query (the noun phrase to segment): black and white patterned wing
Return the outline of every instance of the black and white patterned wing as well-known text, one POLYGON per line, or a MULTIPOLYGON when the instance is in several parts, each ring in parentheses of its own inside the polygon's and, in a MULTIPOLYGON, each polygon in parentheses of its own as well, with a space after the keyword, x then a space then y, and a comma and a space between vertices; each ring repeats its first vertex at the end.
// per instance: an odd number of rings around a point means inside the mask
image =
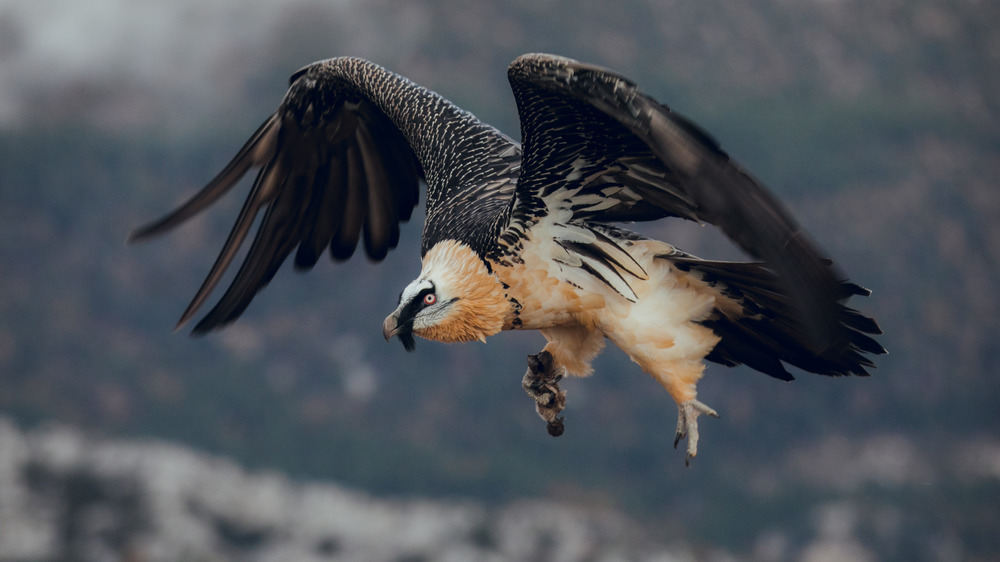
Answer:
POLYGON ((551 212, 549 195, 559 191, 562 206, 572 209, 574 219, 605 222, 639 220, 676 216, 716 225, 750 255, 762 260, 776 274, 783 292, 791 299, 816 351, 838 345, 837 300, 842 298, 838 274, 799 225, 768 190, 730 159, 712 138, 689 121, 640 91, 634 83, 606 69, 555 56, 535 54, 516 58, 508 70, 522 125, 522 170, 511 221, 530 223, 532 213, 551 212))
MULTIPOLYGON (((220 175, 172 213, 131 233, 128 239, 137 240, 162 233, 188 220, 227 193, 251 169, 259 170, 248 197, 217 260, 177 325, 186 323, 206 301, 231 264, 260 212, 264 213, 250 249, 227 291, 193 331, 199 334, 236 320, 294 250, 296 267, 310 269, 326 249, 337 261, 350 257, 362 240, 368 258, 380 261, 399 240, 399 223, 409 219, 418 199, 420 178, 427 179, 427 217, 438 214, 459 189, 476 192, 476 185, 468 180, 474 166, 456 166, 456 162, 476 161, 487 153, 508 151, 515 143, 433 92, 366 60, 344 57, 313 63, 292 76, 287 94, 276 112, 259 128, 220 175)), ((466 199, 478 200, 477 193, 470 193, 466 199)))

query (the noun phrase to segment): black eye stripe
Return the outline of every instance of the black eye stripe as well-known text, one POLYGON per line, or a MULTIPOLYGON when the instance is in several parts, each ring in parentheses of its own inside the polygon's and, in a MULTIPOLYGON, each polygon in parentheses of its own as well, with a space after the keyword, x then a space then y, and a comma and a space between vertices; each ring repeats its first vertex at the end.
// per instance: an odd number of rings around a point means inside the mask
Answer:
POLYGON ((424 299, 429 295, 434 295, 435 293, 434 288, 430 288, 421 290, 414 298, 411 304, 418 306, 413 307, 417 310, 425 306, 427 306, 424 299))
POLYGON ((412 300, 407 303, 400 312, 399 321, 400 324, 408 323, 412 323, 413 319, 416 315, 425 305, 423 300, 426 295, 434 293, 433 284, 431 288, 425 288, 421 290, 414 296, 412 300))

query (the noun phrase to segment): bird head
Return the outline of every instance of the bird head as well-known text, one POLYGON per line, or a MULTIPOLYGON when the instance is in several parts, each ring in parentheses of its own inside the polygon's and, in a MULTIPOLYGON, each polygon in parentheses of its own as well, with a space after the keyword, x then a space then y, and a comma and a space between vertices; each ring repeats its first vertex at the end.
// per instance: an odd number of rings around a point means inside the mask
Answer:
POLYGON ((424 257, 420 276, 404 288, 400 295, 397 308, 383 322, 383 334, 387 340, 397 335, 408 352, 415 348, 414 335, 427 339, 444 342, 482 341, 501 330, 511 313, 512 307, 499 280, 488 269, 484 261, 467 245, 449 239, 432 247, 424 257))

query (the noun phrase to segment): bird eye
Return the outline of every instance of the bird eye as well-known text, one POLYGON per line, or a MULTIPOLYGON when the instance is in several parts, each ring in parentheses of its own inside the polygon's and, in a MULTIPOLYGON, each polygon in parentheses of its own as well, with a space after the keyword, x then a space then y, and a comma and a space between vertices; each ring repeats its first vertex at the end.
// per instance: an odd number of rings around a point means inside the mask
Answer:
POLYGON ((437 299, 436 295, 432 293, 428 293, 428 294, 424 296, 423 301, 425 305, 432 305, 436 303, 437 299))

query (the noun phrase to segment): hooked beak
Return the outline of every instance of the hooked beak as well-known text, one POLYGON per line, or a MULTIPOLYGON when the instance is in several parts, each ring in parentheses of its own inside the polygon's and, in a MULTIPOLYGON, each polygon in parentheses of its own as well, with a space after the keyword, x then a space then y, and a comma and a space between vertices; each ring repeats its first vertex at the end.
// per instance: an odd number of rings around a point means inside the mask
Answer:
POLYGON ((415 350, 415 340, 409 323, 405 322, 401 325, 399 323, 399 318, 396 312, 388 316, 383 323, 383 335, 388 342, 394 336, 398 336, 407 352, 415 350))
POLYGON ((386 318, 383 323, 383 335, 388 342, 393 336, 398 334, 400 330, 398 323, 398 317, 394 312, 386 318))

